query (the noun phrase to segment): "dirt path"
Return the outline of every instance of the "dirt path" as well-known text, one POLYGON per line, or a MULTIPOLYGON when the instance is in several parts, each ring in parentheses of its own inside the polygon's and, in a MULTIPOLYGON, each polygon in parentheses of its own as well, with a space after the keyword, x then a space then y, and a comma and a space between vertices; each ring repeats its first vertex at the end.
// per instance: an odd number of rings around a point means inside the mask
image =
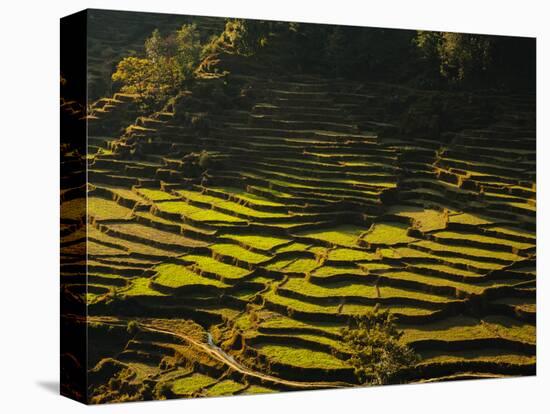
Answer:
MULTIPOLYGON (((154 325, 137 321, 139 328, 145 331, 154 332, 165 334, 181 339, 199 349, 236 371, 248 376, 254 377, 267 382, 295 389, 306 389, 335 388, 350 387, 351 384, 340 382, 306 382, 287 380, 283 379, 256 371, 241 364, 212 342, 211 336, 208 336, 208 341, 205 343, 182 333, 156 327, 154 325)), ((107 317, 89 317, 87 322, 97 322, 107 324, 122 326, 126 326, 126 321, 107 317)))

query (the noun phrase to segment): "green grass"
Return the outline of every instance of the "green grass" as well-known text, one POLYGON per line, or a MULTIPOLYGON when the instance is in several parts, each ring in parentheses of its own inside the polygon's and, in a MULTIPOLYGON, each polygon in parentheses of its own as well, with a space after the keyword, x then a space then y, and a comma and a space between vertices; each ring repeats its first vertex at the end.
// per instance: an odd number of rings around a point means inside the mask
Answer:
POLYGON ((208 396, 218 396, 231 395, 235 393, 240 391, 245 388, 245 385, 239 383, 232 380, 224 380, 217 383, 211 387, 207 389, 206 394, 208 396))
POLYGON ((512 262, 513 261, 521 260, 521 257, 512 253, 500 251, 495 251, 472 247, 457 245, 448 245, 431 241, 423 240, 416 243, 416 245, 423 247, 435 252, 443 252, 456 253, 471 256, 475 260, 481 261, 485 258, 495 258, 512 262))
POLYGON ((251 385, 242 393, 245 394, 260 394, 273 393, 278 391, 272 389, 260 386, 255 385, 251 385))
POLYGON ((278 213, 273 213, 255 210, 251 208, 244 206, 234 202, 228 201, 222 201, 218 203, 217 202, 217 206, 237 213, 255 218, 281 218, 290 217, 286 214, 278 213))
POLYGON ((128 252, 147 256, 152 255, 152 256, 169 257, 177 255, 176 253, 153 247, 144 243, 131 242, 123 239, 113 237, 101 232, 94 227, 88 226, 87 228, 89 240, 94 240, 109 244, 115 245, 128 252))
POLYGON ((310 246, 306 244, 302 243, 294 242, 286 246, 280 247, 282 248, 277 249, 277 253, 291 252, 294 251, 303 251, 307 250, 310 246))
POLYGON ((406 225, 399 223, 376 223, 363 238, 366 242, 377 245, 393 245, 403 243, 411 243, 417 239, 408 236, 407 231, 408 227, 406 225))
POLYGON ((266 328, 287 329, 295 329, 297 328, 307 330, 317 330, 324 331, 331 334, 335 334, 339 335, 341 329, 344 325, 330 323, 316 322, 310 322, 308 323, 296 320, 283 315, 273 313, 269 313, 263 320, 260 316, 260 327, 266 328))
POLYGON ((156 284, 172 288, 178 288, 191 285, 200 285, 211 286, 222 289, 229 286, 217 280, 206 278, 195 273, 184 266, 175 264, 165 263, 156 267, 157 274, 154 280, 156 284))
POLYGON ((458 351, 451 353, 443 354, 435 352, 429 352, 421 353, 422 360, 421 363, 450 363, 466 361, 476 361, 491 362, 499 364, 515 364, 522 365, 535 363, 536 357, 527 355, 515 354, 511 352, 498 349, 479 349, 471 351, 458 351))
POLYGON ((284 205, 284 204, 272 201, 264 197, 249 193, 239 188, 233 187, 210 187, 209 189, 216 191, 219 191, 226 194, 238 197, 239 199, 250 202, 257 205, 279 207, 284 205))
POLYGON ((397 215, 413 219, 418 229, 424 232, 446 228, 447 220, 445 215, 442 211, 431 209, 424 209, 416 207, 404 206, 396 206, 391 208, 389 212, 397 215))
POLYGON ((288 264, 284 267, 282 269, 283 272, 298 273, 308 273, 317 267, 318 267, 317 261, 313 259, 296 259, 288 264))
POLYGON ((441 303, 445 303, 449 300, 444 297, 425 293, 384 286, 379 287, 377 291, 376 287, 364 284, 339 282, 328 285, 321 286, 308 282, 303 279, 292 278, 280 287, 309 296, 323 298, 330 297, 335 298, 355 296, 377 299, 375 298, 410 298, 424 300, 430 302, 441 303))
POLYGON ((301 236, 314 238, 331 243, 337 246, 350 247, 357 247, 357 242, 360 235, 367 230, 366 228, 349 225, 340 226, 330 229, 323 229, 298 233, 301 236))
POLYGON ((188 395, 198 391, 216 382, 216 380, 212 378, 202 374, 193 374, 193 375, 175 380, 172 385, 172 390, 175 394, 182 395, 188 395))
POLYGON ((478 294, 483 292, 485 288, 481 286, 453 281, 445 279, 423 275, 417 272, 415 273, 407 271, 397 271, 389 273, 385 273, 384 276, 396 279, 411 281, 421 283, 430 286, 446 286, 457 289, 464 292, 478 294))
POLYGON ((139 194, 148 199, 153 201, 168 200, 173 200, 178 199, 178 197, 172 194, 159 190, 144 188, 137 188, 136 190, 139 194))
POLYGON ((265 255, 253 252, 249 250, 243 248, 237 245, 229 244, 215 244, 210 246, 211 250, 215 253, 239 259, 252 264, 257 264, 265 261, 271 258, 265 255))
POLYGON ((347 266, 343 267, 337 266, 338 267, 332 266, 327 266, 325 265, 317 269, 311 274, 319 277, 324 277, 337 275, 344 274, 351 274, 366 275, 359 267, 355 266, 347 266))
POLYGON ((181 201, 169 201, 167 202, 157 203, 156 206, 160 211, 170 213, 179 214, 197 221, 204 222, 216 222, 239 223, 246 223, 243 219, 213 210, 209 209, 203 209, 193 206, 181 201))
POLYGON ((113 201, 95 197, 89 197, 88 200, 88 214, 96 219, 100 220, 109 219, 126 219, 130 218, 132 213, 130 209, 122 206, 113 201))
POLYGON ((532 325, 506 317, 498 316, 491 316, 485 317, 483 321, 475 318, 464 316, 456 316, 438 322, 412 326, 403 326, 403 341, 409 342, 434 339, 446 341, 456 341, 477 339, 496 338, 502 337, 527 343, 535 343, 536 326, 532 325))
MULTIPOLYGON (((374 306, 364 305, 344 304, 340 310, 338 305, 319 305, 290 298, 281 296, 272 291, 264 294, 264 298, 276 304, 284 306, 292 310, 310 313, 327 314, 336 314, 340 313, 347 316, 356 315, 361 315, 373 310, 374 306)), ((388 308, 393 312, 402 313, 408 315, 427 315, 433 312, 425 309, 409 307, 400 307, 396 306, 388 307, 381 306, 381 308, 388 308)))
POLYGON ((436 264, 417 264, 413 266, 415 267, 433 270, 459 276, 468 277, 477 277, 482 276, 477 273, 457 268, 446 265, 436 264))
POLYGON ((216 274, 224 278, 231 279, 239 279, 249 274, 250 271, 239 267, 223 263, 216 260, 210 257, 205 256, 193 255, 186 255, 181 257, 183 259, 192 262, 201 270, 216 274))
POLYGON ((374 254, 363 251, 350 249, 337 249, 329 251, 328 260, 341 261, 357 261, 374 260, 377 256, 374 254))
POLYGON ((348 367, 344 361, 340 360, 332 355, 324 352, 315 351, 290 345, 285 346, 268 344, 261 344, 256 347, 260 352, 274 362, 298 367, 307 368, 335 369, 346 368, 348 367))
POLYGON ((495 231, 504 235, 521 236, 519 237, 533 238, 533 244, 535 241, 535 236, 534 232, 532 232, 518 228, 511 227, 507 226, 492 226, 488 228, 492 231, 495 231))
POLYGON ((293 262, 296 259, 286 259, 284 260, 278 260, 264 267, 268 270, 281 271, 282 271, 283 268, 293 262))
POLYGON ((174 233, 156 229, 156 228, 136 223, 124 223, 122 224, 109 224, 108 228, 124 234, 136 236, 141 239, 150 240, 158 240, 162 242, 176 245, 184 247, 206 246, 206 243, 201 241, 182 236, 174 233))
POLYGON ((455 214, 449 215, 449 222, 454 223, 474 225, 478 226, 479 225, 484 225, 492 222, 487 218, 477 215, 466 213, 455 214))
POLYGON ((295 197, 291 194, 282 192, 271 188, 256 186, 252 186, 249 188, 256 190, 269 193, 276 197, 283 198, 292 198, 295 197))
POLYGON ((139 195, 136 191, 131 190, 122 188, 109 188, 110 191, 114 194, 126 199, 132 200, 138 202, 142 204, 149 204, 150 202, 143 197, 139 195))
POLYGON ((454 240, 475 241, 490 244, 510 246, 514 248, 521 249, 525 249, 533 246, 535 244, 528 243, 524 243, 506 239, 480 235, 479 234, 444 231, 434 233, 435 237, 436 236, 446 240, 454 240))
POLYGON ((189 200, 205 203, 234 212, 244 215, 257 218, 280 218, 287 217, 287 214, 265 212, 252 209, 235 202, 226 200, 197 192, 185 190, 180 190, 176 192, 189 200))
POLYGON ((126 296, 167 296, 155 290, 150 287, 150 279, 145 277, 139 277, 131 280, 129 288, 120 292, 121 293, 126 296))
POLYGON ((226 234, 222 234, 221 237, 228 238, 255 248, 262 250, 270 250, 276 247, 286 243, 291 240, 283 238, 269 236, 251 235, 242 235, 226 234))

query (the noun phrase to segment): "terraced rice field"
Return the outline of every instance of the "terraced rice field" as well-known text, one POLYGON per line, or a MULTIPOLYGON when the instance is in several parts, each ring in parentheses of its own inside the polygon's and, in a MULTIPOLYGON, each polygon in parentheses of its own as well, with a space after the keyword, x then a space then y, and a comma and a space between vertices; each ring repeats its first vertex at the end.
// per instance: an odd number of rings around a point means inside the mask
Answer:
MULTIPOLYGON (((126 107, 114 105, 109 114, 90 117, 86 165, 89 181, 85 191, 66 190, 62 195, 62 281, 67 292, 86 300, 88 317, 90 392, 96 402, 113 400, 119 394, 107 385, 111 376, 126 382, 128 400, 146 387, 165 396, 209 396, 357 385, 340 332, 352 315, 360 315, 378 304, 395 315, 404 340, 421 356, 418 365, 401 375, 402 382, 526 375, 535 373, 536 206, 534 100, 529 96, 502 96, 498 121, 481 127, 472 122, 444 142, 413 136, 379 136, 375 126, 383 109, 376 100, 385 93, 383 85, 372 86, 311 76, 297 76, 278 79, 244 76, 240 78, 259 92, 249 111, 230 109, 213 114, 209 135, 197 135, 178 123, 171 113, 155 114, 142 130, 119 136, 101 123, 126 107), (198 178, 186 177, 181 160, 186 154, 205 150, 214 155, 214 165, 198 178), (138 321, 140 329, 131 334, 125 329, 129 321, 138 321), (86 249, 88 263, 82 262, 82 249, 86 249)), ((80 159, 66 149, 64 163, 67 171, 74 171, 80 159)), ((74 188, 70 174, 63 177, 65 188, 74 188)))

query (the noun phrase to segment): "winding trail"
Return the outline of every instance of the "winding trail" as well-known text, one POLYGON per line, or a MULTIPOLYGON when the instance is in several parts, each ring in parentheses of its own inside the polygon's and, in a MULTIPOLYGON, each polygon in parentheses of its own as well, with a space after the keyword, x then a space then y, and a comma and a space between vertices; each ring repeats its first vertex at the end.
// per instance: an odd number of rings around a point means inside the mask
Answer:
MULTIPOLYGON (((270 383, 284 386, 293 389, 309 389, 332 388, 343 388, 352 386, 352 384, 341 382, 322 382, 295 381, 283 379, 256 371, 241 364, 219 347, 213 343, 211 335, 207 332, 207 342, 205 343, 185 334, 157 327, 152 324, 137 321, 139 328, 145 331, 153 332, 170 335, 184 341, 205 352, 212 357, 236 371, 248 376, 257 378, 263 381, 270 383)), ((88 322, 94 323, 95 322, 111 325, 126 326, 127 321, 108 317, 88 317, 88 322)))

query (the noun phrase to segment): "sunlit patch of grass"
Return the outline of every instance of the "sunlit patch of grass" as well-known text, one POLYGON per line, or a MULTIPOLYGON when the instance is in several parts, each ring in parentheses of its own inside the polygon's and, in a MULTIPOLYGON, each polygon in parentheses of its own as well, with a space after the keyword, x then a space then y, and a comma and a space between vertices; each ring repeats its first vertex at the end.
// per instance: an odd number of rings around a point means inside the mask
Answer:
POLYGON ((246 386, 242 384, 231 380, 224 380, 220 382, 207 389, 205 394, 208 396, 218 396, 231 395, 242 390, 246 386))
POLYGON ((255 186, 251 186, 250 188, 254 190, 258 190, 264 192, 270 193, 274 196, 281 198, 290 198, 295 197, 291 194, 285 193, 271 188, 255 186))
POLYGON ((337 275, 344 274, 354 274, 363 275, 366 273, 356 266, 326 266, 326 265, 316 269, 312 274, 312 275, 320 277, 324 277, 337 275))
POLYGON ((507 252, 488 250, 479 248, 455 245, 449 245, 423 240, 416 243, 416 245, 426 248, 434 252, 443 252, 456 253, 471 256, 476 260, 483 260, 483 258, 495 258, 510 261, 516 261, 521 259, 521 257, 515 254, 507 252))
MULTIPOLYGON (((373 310, 374 306, 354 304, 345 304, 341 307, 337 305, 320 305, 291 298, 278 295, 275 292, 271 291, 264 294, 265 299, 277 304, 284 306, 293 311, 298 311, 310 313, 327 314, 340 314, 348 316, 355 315, 360 315, 373 310)), ((411 307, 397 306, 380 306, 381 309, 389 308, 393 311, 409 315, 428 315, 433 312, 430 310, 411 307)))
POLYGON ((389 212, 397 215, 410 218, 414 220, 416 226, 419 230, 424 232, 446 228, 447 221, 447 217, 442 211, 431 209, 426 209, 418 207, 404 206, 395 206, 389 210, 389 212))
POLYGON ((453 281, 436 277, 426 276, 419 273, 415 273, 407 271, 395 271, 397 272, 385 273, 384 276, 386 277, 422 283, 428 286, 446 286, 454 288, 464 292, 479 294, 483 292, 485 288, 481 286, 470 284, 453 281))
POLYGON ((417 240, 407 235, 408 226, 400 223, 376 223, 373 227, 363 238, 368 243, 379 245, 393 245, 401 243, 409 243, 417 240))
POLYGON ((311 322, 307 323, 300 321, 278 314, 273 313, 264 318, 260 318, 260 327, 265 328, 287 329, 292 330, 298 328, 306 330, 315 330, 324 331, 331 334, 339 335, 341 329, 344 325, 320 322, 311 322))
POLYGON ((460 276, 467 277, 479 277, 480 275, 476 273, 469 271, 457 268, 452 267, 447 265, 437 264, 419 264, 415 267, 420 267, 424 269, 429 269, 442 272, 460 276))
POLYGON ((490 220, 481 216, 468 213, 461 213, 459 214, 455 214, 449 215, 449 222, 454 223, 474 225, 483 225, 491 223, 490 220))
POLYGON ((501 316, 487 316, 481 321, 475 318, 464 316, 458 316, 445 319, 437 322, 403 327, 404 334, 402 339, 406 342, 434 339, 448 341, 457 341, 477 339, 496 338, 502 337, 512 340, 517 340, 528 343, 535 343, 536 331, 536 327, 527 323, 501 316))
POLYGON ((251 385, 242 393, 245 394, 258 394, 273 393, 278 391, 271 389, 264 387, 255 385, 251 385))
POLYGON ((499 336, 513 340, 517 340, 528 343, 536 344, 536 326, 514 319, 503 316, 490 315, 483 318, 483 323, 486 324, 487 328, 493 331, 499 336))
POLYGON ((340 226, 329 229, 324 229, 302 232, 298 234, 301 236, 314 238, 331 243, 335 245, 346 247, 357 247, 357 242, 360 235, 367 230, 366 228, 350 225, 343 225, 345 226, 340 226))
POLYGON ((208 272, 213 273, 228 279, 238 279, 243 277, 250 273, 250 271, 243 269, 239 267, 223 263, 216 260, 210 257, 205 256, 193 255, 186 255, 181 258, 183 259, 192 262, 200 269, 208 272))
POLYGON ((155 290, 150 287, 150 279, 145 277, 139 277, 131 280, 129 288, 120 292, 121 293, 126 296, 167 296, 162 293, 155 290))
POLYGON ((371 262, 369 263, 362 263, 358 264, 358 267, 362 270, 367 273, 372 271, 375 272, 379 270, 384 270, 392 268, 392 266, 381 262, 371 262))
POLYGON ((255 210, 251 208, 244 206, 234 202, 228 201, 224 201, 217 203, 217 207, 223 208, 227 210, 234 211, 237 213, 252 217, 259 218, 280 218, 289 217, 287 214, 267 212, 255 210))
POLYGON ((196 192, 187 190, 180 190, 176 192, 189 200, 206 203, 230 211, 249 216, 259 218, 278 218, 287 217, 287 215, 285 214, 260 211, 247 207, 235 202, 196 192))
POLYGON ((510 246, 514 248, 520 249, 524 249, 534 246, 530 243, 524 243, 506 239, 480 235, 478 234, 444 231, 440 232, 434 233, 435 236, 440 237, 444 239, 451 240, 455 240, 476 241, 489 244, 504 245, 510 246))
POLYGON ((317 261, 313 259, 296 259, 287 265, 282 269, 284 272, 297 273, 307 273, 318 267, 317 261))
POLYGON ((466 361, 476 361, 491 362, 501 364, 515 364, 522 365, 535 363, 536 359, 536 356, 532 356, 517 354, 501 349, 488 349, 478 349, 474 350, 458 351, 442 355, 441 352, 420 352, 422 359, 422 363, 452 363, 466 361))
POLYGON ((201 241, 182 236, 182 235, 160 230, 156 228, 132 222, 133 223, 111 224, 107 225, 109 229, 122 233, 139 237, 140 239, 151 240, 158 240, 164 242, 186 247, 187 246, 204 246, 207 244, 201 241))
POLYGON ((269 259, 270 257, 265 255, 253 252, 245 249, 237 245, 229 244, 215 244, 210 246, 211 250, 215 253, 217 253, 239 259, 249 263, 256 264, 263 262, 269 259))
POLYGON ((179 214, 197 221, 210 222, 246 223, 244 220, 224 213, 209 209, 203 209, 193 206, 181 201, 169 201, 156 204, 156 208, 161 211, 169 213, 179 214))
POLYGON ((256 347, 262 354, 268 357, 271 361, 283 364, 306 368, 314 368, 331 369, 346 368, 348 367, 345 362, 328 353, 308 349, 290 345, 285 345, 261 344, 256 347))
POLYGON ((96 219, 102 220, 105 219, 126 219, 131 217, 131 210, 116 203, 117 202, 96 197, 89 197, 88 200, 88 214, 96 219))
POLYGON ((182 395, 188 395, 198 391, 216 382, 216 380, 212 378, 202 374, 193 374, 193 375, 175 380, 172 385, 172 390, 175 394, 182 395))
POLYGON ((521 236, 519 237, 533 238, 533 242, 535 237, 535 236, 534 232, 532 232, 518 228, 511 227, 507 226, 494 226, 494 227, 487 228, 491 230, 491 231, 495 231, 504 235, 521 236))
POLYGON ((200 285, 213 286, 219 288, 225 288, 229 286, 217 280, 206 278, 197 274, 184 266, 175 264, 165 263, 156 267, 157 274, 154 280, 155 283, 161 285, 172 288, 177 288, 190 285, 200 285))
POLYGON ((250 202, 257 205, 270 206, 277 207, 285 205, 281 203, 274 202, 264 197, 249 193, 239 188, 233 187, 210 187, 209 189, 222 192, 231 195, 237 196, 239 199, 250 202))
POLYGON ((341 261, 351 261, 374 260, 377 256, 374 254, 359 250, 347 249, 336 249, 330 251, 328 255, 328 260, 341 261))
POLYGON ((144 188, 137 188, 136 190, 138 194, 139 194, 148 199, 153 201, 168 200, 173 200, 178 199, 178 197, 174 195, 161 190, 152 189, 144 188))
POLYGON ((286 266, 294 261, 296 259, 288 259, 284 260, 278 260, 264 267, 268 270, 280 271, 286 266))
POLYGON ((263 250, 270 250, 276 247, 289 242, 291 240, 283 238, 270 236, 250 235, 242 235, 226 234, 222 234, 221 237, 229 238, 236 241, 240 242, 252 247, 263 250))
POLYGON ((294 251, 303 251, 307 250, 310 246, 306 244, 302 243, 295 242, 286 246, 280 247, 282 248, 277 249, 277 253, 291 252, 294 251))
POLYGON ((297 292, 314 297, 354 297, 377 298, 388 298, 392 297, 399 298, 411 298, 423 300, 430 302, 443 303, 447 302, 449 298, 420 292, 385 286, 377 287, 369 285, 356 283, 338 282, 322 286, 311 283, 301 279, 291 278, 282 287, 282 288, 297 292))

